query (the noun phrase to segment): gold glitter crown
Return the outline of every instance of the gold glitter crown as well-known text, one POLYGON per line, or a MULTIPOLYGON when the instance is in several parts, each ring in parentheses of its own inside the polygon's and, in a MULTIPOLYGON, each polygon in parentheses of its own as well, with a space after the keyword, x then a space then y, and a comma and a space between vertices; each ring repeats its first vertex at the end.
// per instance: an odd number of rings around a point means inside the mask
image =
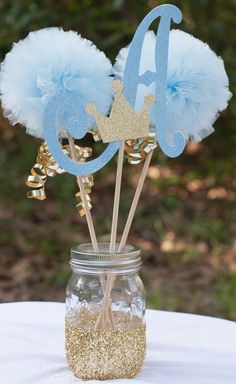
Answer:
POLYGON ((115 94, 109 117, 101 115, 97 110, 95 104, 87 104, 86 111, 93 116, 96 120, 97 125, 103 142, 106 143, 114 141, 120 141, 141 138, 149 135, 149 109, 155 102, 155 97, 151 95, 145 96, 144 103, 144 107, 140 111, 136 112, 135 111, 128 102, 122 93, 123 85, 120 80, 113 80, 113 87, 115 94))

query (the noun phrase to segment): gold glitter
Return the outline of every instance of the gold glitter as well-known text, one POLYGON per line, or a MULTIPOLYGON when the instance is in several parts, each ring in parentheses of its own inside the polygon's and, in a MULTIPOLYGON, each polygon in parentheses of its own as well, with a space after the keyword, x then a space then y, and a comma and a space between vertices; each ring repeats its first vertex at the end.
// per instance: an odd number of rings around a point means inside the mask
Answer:
POLYGON ((148 136, 149 128, 149 108, 155 103, 155 97, 151 95, 145 96, 144 103, 144 107, 140 111, 135 112, 122 93, 123 86, 121 80, 113 80, 113 88, 115 92, 115 96, 113 102, 109 117, 101 115, 97 110, 95 104, 87 104, 86 110, 88 113, 95 117, 100 135, 104 143, 115 141, 134 139, 148 136))
POLYGON ((65 341, 66 355, 69 366, 74 373, 76 377, 85 380, 102 380, 120 378, 132 378, 140 371, 145 357, 146 347, 146 332, 145 325, 142 324, 142 320, 136 316, 131 319, 129 314, 114 311, 115 322, 116 326, 115 330, 110 329, 102 330, 95 330, 94 327, 97 319, 98 313, 94 314, 85 311, 77 316, 77 321, 72 317, 66 317, 65 324, 65 341))

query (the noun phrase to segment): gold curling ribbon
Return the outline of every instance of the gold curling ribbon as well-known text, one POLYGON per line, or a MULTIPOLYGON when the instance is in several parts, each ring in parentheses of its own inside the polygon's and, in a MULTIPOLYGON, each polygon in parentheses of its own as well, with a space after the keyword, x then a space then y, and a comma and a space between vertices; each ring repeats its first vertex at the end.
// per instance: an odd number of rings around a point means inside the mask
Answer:
MULTIPOLYGON (((26 185, 32 189, 27 192, 27 197, 31 199, 32 198, 39 200, 46 200, 45 184, 48 176, 53 177, 57 174, 65 173, 65 171, 61 168, 59 166, 52 156, 45 142, 43 142, 40 147, 38 153, 35 163, 31 170, 31 174, 26 181, 26 185)), ((89 202, 89 209, 93 208, 92 207, 90 195, 94 184, 94 179, 92 175, 84 176, 83 175, 82 180, 85 188, 87 201, 89 202)), ((85 162, 87 158, 92 157, 92 148, 88 147, 80 147, 76 145, 75 147, 77 155, 78 162, 85 162)), ((81 216, 84 216, 85 212, 80 192, 76 192, 76 198, 78 202, 76 206, 81 216)), ((63 145, 62 148, 65 154, 70 158, 72 157, 70 147, 69 145, 63 145)))
POLYGON ((139 164, 145 159, 148 153, 156 148, 156 136, 154 131, 150 130, 150 131, 147 137, 142 138, 138 139, 127 140, 125 143, 125 156, 127 160, 129 163, 134 165, 139 164))
MULTIPOLYGON (((94 178, 91 174, 87 176, 82 176, 82 180, 86 194, 86 198, 88 203, 88 206, 91 211, 92 208, 91 199, 90 195, 94 184, 94 178)), ((88 147, 76 147, 79 148, 78 155, 78 161, 81 162, 86 162, 87 159, 92 156, 92 148, 88 147)), ((75 195, 78 203, 76 205, 77 210, 78 210, 81 217, 85 215, 85 211, 83 202, 82 200, 80 191, 78 191, 75 195)))
MULTIPOLYGON (((134 165, 139 164, 144 160, 149 152, 155 149, 157 145, 156 142, 156 138, 155 129, 151 128, 147 137, 142 138, 138 139, 132 139, 125 141, 125 157, 129 163, 134 165)), ((93 130, 88 132, 92 134, 92 135, 95 142, 101 141, 101 137, 99 131, 95 130, 93 130)))
POLYGON ((101 136, 99 131, 97 130, 92 130, 88 132, 93 136, 94 141, 97 142, 101 141, 101 136))
POLYGON ((53 158, 45 142, 43 142, 40 146, 36 160, 36 162, 31 170, 31 174, 26 181, 26 185, 32 189, 26 193, 28 198, 33 198, 38 200, 42 200, 46 199, 45 184, 48 176, 52 177, 56 175, 60 168, 56 162, 53 158))

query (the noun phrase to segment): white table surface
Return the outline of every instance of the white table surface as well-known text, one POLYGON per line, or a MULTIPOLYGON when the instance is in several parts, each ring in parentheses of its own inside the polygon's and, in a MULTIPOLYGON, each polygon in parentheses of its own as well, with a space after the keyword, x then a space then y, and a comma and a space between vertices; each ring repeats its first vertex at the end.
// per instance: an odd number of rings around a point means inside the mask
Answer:
MULTIPOLYGON (((130 380, 110 380, 103 383, 163 384, 236 384, 236 323, 208 317, 177 313, 147 310, 147 335, 148 343, 145 363, 139 375, 130 380)), ((67 367, 64 352, 64 317, 65 305, 60 303, 36 302, 25 302, 21 303, 0 304, 0 384, 71 384, 83 382, 75 378, 67 367)), ((99 381, 93 380, 88 383, 98 383, 99 381)))

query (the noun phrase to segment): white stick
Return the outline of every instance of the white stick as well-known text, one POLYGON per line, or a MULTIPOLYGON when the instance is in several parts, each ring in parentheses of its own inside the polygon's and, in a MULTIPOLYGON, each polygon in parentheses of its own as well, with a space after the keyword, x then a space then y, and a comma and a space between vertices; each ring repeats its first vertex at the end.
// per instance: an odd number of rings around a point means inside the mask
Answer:
MULTIPOLYGON (((90 235, 93 249, 94 252, 99 252, 99 249, 97 239, 93 222, 91 214, 86 196, 86 192, 84 186, 83 181, 81 176, 76 176, 76 179, 80 190, 81 198, 83 205, 87 222, 90 235)), ((68 131, 67 130, 68 139, 71 150, 72 159, 77 162, 77 157, 76 150, 73 138, 72 137, 68 131)))
POLYGON ((138 184, 132 203, 128 216, 122 236, 121 240, 119 245, 118 252, 122 251, 126 243, 132 223, 135 213, 137 206, 142 190, 144 183, 148 170, 150 163, 152 157, 153 151, 150 151, 147 155, 145 161, 139 180, 138 184))
POLYGON ((124 141, 122 141, 119 149, 118 158, 117 168, 116 179, 115 192, 113 206, 112 226, 111 230, 110 245, 110 253, 111 253, 115 252, 115 248, 117 235, 118 217, 119 213, 120 198, 121 184, 123 165, 124 153, 124 148, 125 144, 124 141))

